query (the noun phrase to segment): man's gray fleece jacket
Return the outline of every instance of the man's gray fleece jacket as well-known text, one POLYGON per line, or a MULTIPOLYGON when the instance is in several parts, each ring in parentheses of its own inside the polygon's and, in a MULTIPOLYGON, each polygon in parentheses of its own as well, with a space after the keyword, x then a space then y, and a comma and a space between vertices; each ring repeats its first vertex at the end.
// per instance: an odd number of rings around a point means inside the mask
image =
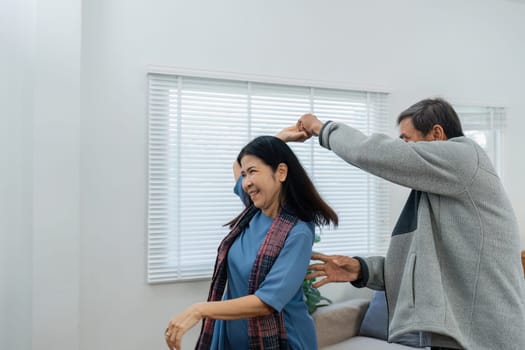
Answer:
POLYGON ((516 217, 499 178, 485 152, 473 141, 463 136, 442 141, 408 143, 380 134, 366 135, 342 123, 327 122, 320 132, 319 141, 322 146, 331 150, 347 162, 368 172, 395 183, 413 189, 394 229, 386 257, 359 258, 362 264, 362 279, 353 284, 386 291, 389 314, 389 341, 393 341, 402 334, 421 331, 432 345, 477 350, 525 349, 525 282, 520 261, 520 240, 516 217))

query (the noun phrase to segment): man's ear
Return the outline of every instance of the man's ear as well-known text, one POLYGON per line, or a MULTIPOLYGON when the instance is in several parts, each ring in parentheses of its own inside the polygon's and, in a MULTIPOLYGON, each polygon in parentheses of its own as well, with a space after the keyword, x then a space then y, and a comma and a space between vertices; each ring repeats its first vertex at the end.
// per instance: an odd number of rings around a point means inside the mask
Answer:
POLYGON ((287 177, 288 169, 288 168, 287 164, 283 163, 280 163, 277 168, 276 173, 277 174, 277 178, 281 183, 285 181, 287 177))
POLYGON ((442 126, 438 124, 435 124, 432 128, 431 132, 432 134, 433 139, 439 141, 444 141, 448 139, 446 135, 442 126))

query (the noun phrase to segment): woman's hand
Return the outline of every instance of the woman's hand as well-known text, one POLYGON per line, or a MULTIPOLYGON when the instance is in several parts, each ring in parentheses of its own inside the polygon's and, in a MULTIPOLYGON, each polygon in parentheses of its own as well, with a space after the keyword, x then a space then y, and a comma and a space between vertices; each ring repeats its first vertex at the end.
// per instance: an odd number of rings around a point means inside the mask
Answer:
POLYGON ((275 311, 272 307, 266 304, 254 294, 238 298, 222 301, 206 302, 194 304, 170 321, 165 333, 165 340, 170 350, 181 350, 181 340, 183 335, 203 318, 209 318, 217 320, 235 320, 263 316, 272 315, 275 311))
POLYGON ((277 137, 281 139, 282 141, 287 142, 292 141, 303 142, 312 136, 303 130, 300 130, 297 125, 293 125, 293 126, 288 127, 281 130, 276 136, 277 137))
POLYGON ((169 322, 165 332, 165 339, 169 349, 172 350, 176 349, 179 350, 181 349, 182 336, 202 319, 202 313, 200 312, 200 308, 201 304, 194 304, 187 309, 183 312, 174 318, 169 322))
POLYGON ((326 277, 312 284, 313 287, 317 288, 328 283, 335 282, 351 282, 360 278, 361 268, 359 261, 357 259, 346 256, 338 255, 327 255, 316 253, 312 255, 312 260, 319 260, 323 262, 310 265, 308 269, 313 271, 306 276, 306 279, 321 277, 326 277))

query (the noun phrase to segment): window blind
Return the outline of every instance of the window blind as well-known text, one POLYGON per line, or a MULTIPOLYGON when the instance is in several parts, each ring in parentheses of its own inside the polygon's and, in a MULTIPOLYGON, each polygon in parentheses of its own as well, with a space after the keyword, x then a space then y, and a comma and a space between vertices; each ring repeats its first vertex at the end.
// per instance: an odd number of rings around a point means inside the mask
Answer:
MULTIPOLYGON (((325 119, 332 119, 348 123, 367 133, 382 132, 386 123, 387 93, 356 91, 176 75, 151 73, 148 77, 149 94, 147 239, 147 281, 153 283, 210 278, 213 268, 218 244, 228 231, 223 225, 243 210, 240 200, 233 193, 234 183, 232 165, 240 149, 254 137, 265 134, 274 135, 284 127, 295 123, 300 115, 310 111, 325 119)), ((316 137, 304 143, 289 143, 324 198, 336 211, 341 219, 338 229, 324 228, 317 232, 322 239, 314 245, 314 250, 329 254, 384 254, 388 243, 388 196, 385 182, 347 164, 331 152, 320 147, 316 137)))

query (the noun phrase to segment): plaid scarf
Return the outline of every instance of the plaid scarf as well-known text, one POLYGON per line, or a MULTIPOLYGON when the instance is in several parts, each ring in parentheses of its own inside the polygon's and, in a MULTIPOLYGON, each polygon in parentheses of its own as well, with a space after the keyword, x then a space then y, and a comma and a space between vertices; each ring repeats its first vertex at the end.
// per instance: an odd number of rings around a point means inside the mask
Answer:
MULTIPOLYGON (((296 217, 281 211, 278 216, 273 222, 259 250, 250 275, 248 290, 248 295, 253 294, 264 280, 281 251, 288 234, 297 221, 296 217)), ((283 314, 275 312, 271 315, 249 318, 248 323, 249 349, 254 350, 264 349, 273 350, 288 349, 288 345, 283 314)), ((230 232, 219 245, 218 252, 208 298, 208 301, 221 301, 227 281, 227 255, 230 247, 241 232, 246 228, 253 217, 259 210, 252 205, 246 208, 230 232)), ((200 336, 195 349, 200 350, 210 349, 213 333, 215 320, 206 317, 202 325, 200 336)))

